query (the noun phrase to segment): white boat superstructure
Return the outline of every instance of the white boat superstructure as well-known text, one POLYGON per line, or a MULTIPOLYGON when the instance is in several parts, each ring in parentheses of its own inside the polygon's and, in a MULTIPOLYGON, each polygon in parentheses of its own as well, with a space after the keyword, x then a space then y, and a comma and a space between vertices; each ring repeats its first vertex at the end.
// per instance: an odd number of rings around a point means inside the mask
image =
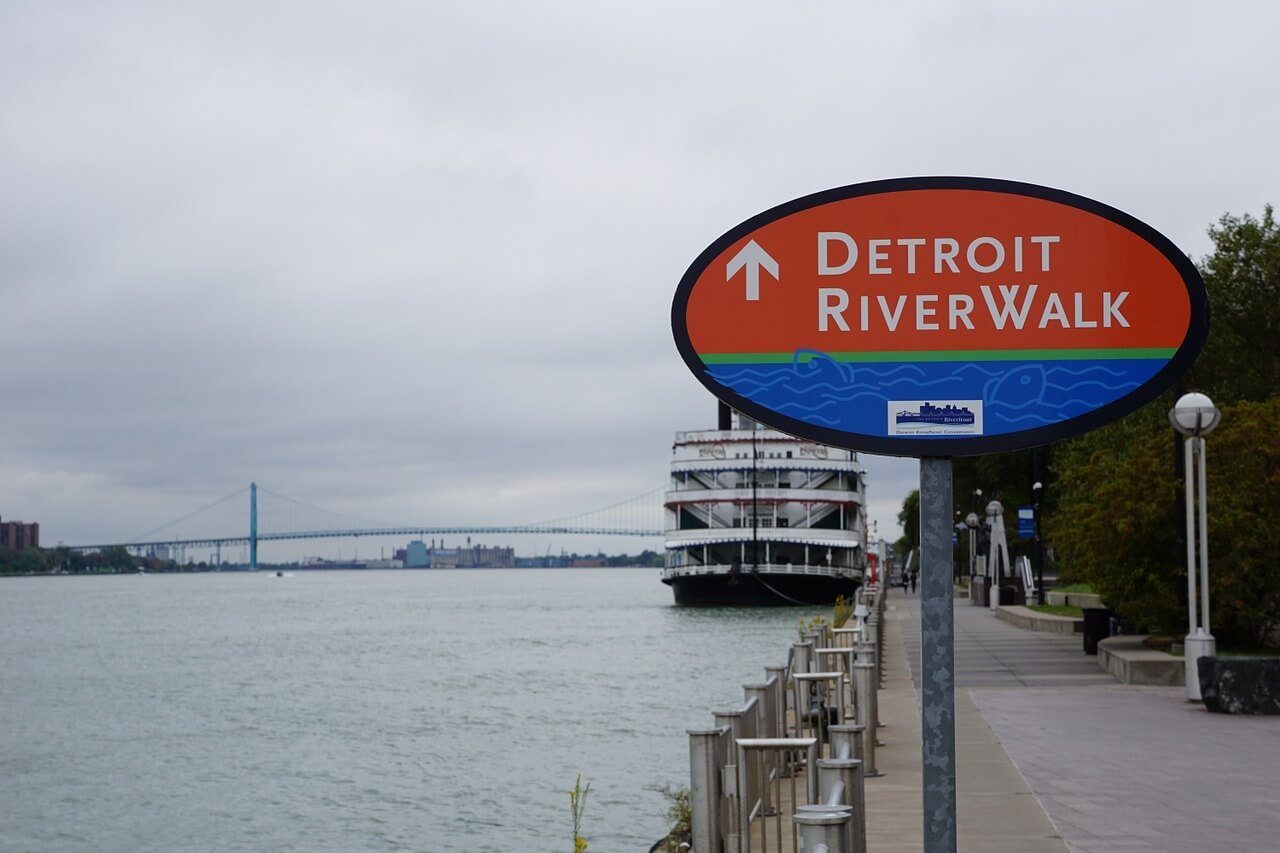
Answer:
POLYGON ((851 594, 861 580, 866 561, 865 477, 855 453, 802 440, 762 426, 739 414, 736 429, 677 432, 673 449, 670 490, 666 494, 666 564, 662 580, 672 586, 679 604, 814 604, 831 602, 837 594, 851 594))

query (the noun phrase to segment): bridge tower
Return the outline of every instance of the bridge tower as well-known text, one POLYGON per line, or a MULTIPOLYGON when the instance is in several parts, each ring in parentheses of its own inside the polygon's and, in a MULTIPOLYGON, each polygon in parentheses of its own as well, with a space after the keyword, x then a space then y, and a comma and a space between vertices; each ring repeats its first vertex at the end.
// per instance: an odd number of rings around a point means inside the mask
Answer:
POLYGON ((250 492, 250 519, 249 548, 250 570, 254 571, 258 570, 257 549, 258 539, 257 496, 257 488, 256 483, 251 483, 250 492))

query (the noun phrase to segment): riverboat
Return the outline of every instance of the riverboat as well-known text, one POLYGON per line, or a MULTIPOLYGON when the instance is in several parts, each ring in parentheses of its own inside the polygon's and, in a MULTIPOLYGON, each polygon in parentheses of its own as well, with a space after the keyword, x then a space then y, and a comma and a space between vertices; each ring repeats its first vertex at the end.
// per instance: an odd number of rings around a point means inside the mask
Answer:
POLYGON ((865 474, 855 453, 803 440, 766 427, 722 405, 719 429, 675 433, 670 485, 665 497, 666 516, 665 559, 662 581, 672 588, 676 605, 711 606, 753 606, 828 605, 839 596, 851 596, 862 581, 866 564, 865 474))

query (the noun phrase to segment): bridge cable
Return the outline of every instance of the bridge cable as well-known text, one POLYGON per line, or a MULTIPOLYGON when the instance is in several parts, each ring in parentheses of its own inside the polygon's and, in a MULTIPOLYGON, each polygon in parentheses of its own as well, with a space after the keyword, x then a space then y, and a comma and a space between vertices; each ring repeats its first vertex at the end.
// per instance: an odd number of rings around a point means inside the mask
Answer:
POLYGON ((667 491, 669 487, 666 483, 659 487, 639 495, 602 507, 546 521, 525 525, 531 528, 543 526, 553 526, 557 525, 568 526, 566 522, 576 521, 585 517, 618 509, 650 497, 656 494, 667 491))
POLYGON ((258 487, 260 491, 293 504, 321 513, 360 522, 376 528, 393 527, 397 525, 388 525, 365 518, 319 507, 284 495, 260 485, 258 487))
POLYGON ((133 538, 135 542, 143 542, 149 537, 163 530, 167 529, 243 494, 249 490, 247 485, 238 490, 188 514, 133 538))

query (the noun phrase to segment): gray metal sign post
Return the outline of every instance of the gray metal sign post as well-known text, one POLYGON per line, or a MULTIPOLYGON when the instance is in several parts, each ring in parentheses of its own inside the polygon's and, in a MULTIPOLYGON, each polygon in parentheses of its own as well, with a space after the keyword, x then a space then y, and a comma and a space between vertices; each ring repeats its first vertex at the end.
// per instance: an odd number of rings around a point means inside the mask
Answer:
POLYGON ((920 460, 920 521, 921 559, 920 566, 922 763, 923 783, 923 849, 929 853, 955 853, 957 846, 955 741, 952 516, 952 459, 923 456, 920 460))

